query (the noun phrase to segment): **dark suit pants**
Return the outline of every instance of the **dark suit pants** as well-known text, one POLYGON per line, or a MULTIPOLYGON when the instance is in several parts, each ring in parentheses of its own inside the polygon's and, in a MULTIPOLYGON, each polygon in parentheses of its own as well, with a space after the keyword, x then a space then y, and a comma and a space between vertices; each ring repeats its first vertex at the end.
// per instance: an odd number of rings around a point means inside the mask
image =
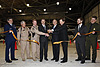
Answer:
POLYGON ((52 44, 53 52, 53 57, 55 60, 59 60, 59 56, 60 46, 59 44, 52 44))
POLYGON ((14 59, 15 57, 15 41, 6 41, 6 45, 5 54, 5 60, 7 61, 11 60, 9 58, 9 50, 11 47, 11 59, 14 59))
POLYGON ((64 55, 63 60, 66 61, 68 60, 68 43, 66 42, 62 42, 63 53, 64 55))
POLYGON ((82 59, 80 60, 85 61, 86 52, 85 51, 85 42, 80 43, 76 41, 76 48, 78 56, 78 59, 82 59))
POLYGON ((44 59, 47 59, 48 45, 48 40, 44 40, 46 41, 41 42, 43 41, 40 41, 40 60, 43 60, 43 52, 44 54, 44 59))

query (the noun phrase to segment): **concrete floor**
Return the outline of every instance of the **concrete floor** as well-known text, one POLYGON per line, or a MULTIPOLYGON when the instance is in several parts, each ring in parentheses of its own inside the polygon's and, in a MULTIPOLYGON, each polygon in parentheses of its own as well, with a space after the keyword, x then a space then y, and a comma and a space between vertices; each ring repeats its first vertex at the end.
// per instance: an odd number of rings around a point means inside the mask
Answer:
MULTIPOLYGON (((39 60, 35 61, 31 60, 33 59, 27 59, 24 63, 21 59, 20 46, 18 46, 18 50, 16 50, 16 58, 20 59, 18 61, 14 61, 11 63, 6 63, 4 59, 6 58, 4 58, 5 56, 5 45, 1 43, 0 44, 0 67, 100 67, 100 50, 97 50, 98 55, 97 56, 97 61, 96 62, 98 63, 91 63, 91 61, 86 61, 86 63, 84 64, 80 64, 80 62, 76 62, 75 59, 76 58, 77 58, 76 50, 75 49, 75 45, 73 44, 69 45, 68 50, 69 50, 68 53, 68 58, 69 58, 67 63, 65 63, 61 64, 59 60, 59 62, 55 62, 50 60, 52 57, 52 47, 50 41, 49 44, 48 48, 49 47, 48 53, 48 57, 49 61, 44 61, 43 59, 43 62, 39 62, 39 60)), ((60 53, 60 59, 63 55, 62 48, 59 50, 61 50, 60 53)))

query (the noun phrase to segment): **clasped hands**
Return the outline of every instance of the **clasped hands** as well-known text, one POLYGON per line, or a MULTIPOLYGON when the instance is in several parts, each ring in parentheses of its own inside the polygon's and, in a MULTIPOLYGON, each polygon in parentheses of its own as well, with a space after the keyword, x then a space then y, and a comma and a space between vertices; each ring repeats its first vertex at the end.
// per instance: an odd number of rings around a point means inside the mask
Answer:
POLYGON ((48 33, 52 33, 54 32, 50 29, 49 28, 48 33))

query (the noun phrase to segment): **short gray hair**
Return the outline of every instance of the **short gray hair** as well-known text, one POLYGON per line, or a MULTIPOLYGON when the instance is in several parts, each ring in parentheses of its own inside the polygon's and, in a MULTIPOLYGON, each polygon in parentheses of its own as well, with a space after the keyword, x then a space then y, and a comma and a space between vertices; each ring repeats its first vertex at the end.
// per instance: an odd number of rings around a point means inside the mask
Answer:
POLYGON ((25 21, 21 21, 21 24, 26 23, 25 21))

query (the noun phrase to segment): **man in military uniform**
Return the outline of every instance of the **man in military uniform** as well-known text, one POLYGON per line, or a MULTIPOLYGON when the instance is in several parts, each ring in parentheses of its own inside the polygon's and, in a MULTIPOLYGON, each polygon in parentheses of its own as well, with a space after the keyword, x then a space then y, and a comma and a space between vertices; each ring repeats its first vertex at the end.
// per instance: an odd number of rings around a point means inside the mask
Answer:
POLYGON ((17 60, 19 60, 15 58, 15 42, 16 40, 13 36, 11 32, 11 31, 8 30, 12 30, 17 38, 17 33, 15 25, 13 25, 13 19, 12 18, 8 18, 7 21, 8 22, 4 27, 4 31, 10 31, 6 33, 5 32, 6 38, 5 39, 6 45, 5 56, 5 60, 7 63, 11 63, 12 61, 11 60, 17 60), (11 48, 11 59, 10 61, 9 56, 9 49, 11 48))
MULTIPOLYGON (((32 21, 33 25, 31 28, 31 40, 35 40, 39 42, 39 35, 41 35, 50 36, 48 34, 38 31, 38 27, 37 22, 35 19, 32 21)), ((40 45, 37 44, 33 42, 31 42, 32 49, 32 53, 33 61, 36 61, 36 57, 38 60, 40 57, 40 45)))
POLYGON ((98 23, 96 23, 97 19, 97 17, 96 16, 92 16, 91 22, 87 24, 86 24, 88 32, 89 34, 89 32, 93 32, 93 33, 87 36, 86 41, 86 60, 90 60, 90 49, 92 45, 92 63, 95 63, 97 55, 97 50, 96 49, 97 45, 97 41, 98 33, 94 31, 99 31, 100 30, 99 26, 100 27, 98 23))
POLYGON ((26 25, 25 21, 21 21, 21 26, 18 30, 18 39, 19 41, 18 42, 21 47, 21 53, 22 61, 25 61, 25 48, 26 50, 27 59, 31 59, 29 49, 29 42, 25 40, 29 40, 28 36, 29 34, 29 29, 30 28, 26 27, 26 25))

